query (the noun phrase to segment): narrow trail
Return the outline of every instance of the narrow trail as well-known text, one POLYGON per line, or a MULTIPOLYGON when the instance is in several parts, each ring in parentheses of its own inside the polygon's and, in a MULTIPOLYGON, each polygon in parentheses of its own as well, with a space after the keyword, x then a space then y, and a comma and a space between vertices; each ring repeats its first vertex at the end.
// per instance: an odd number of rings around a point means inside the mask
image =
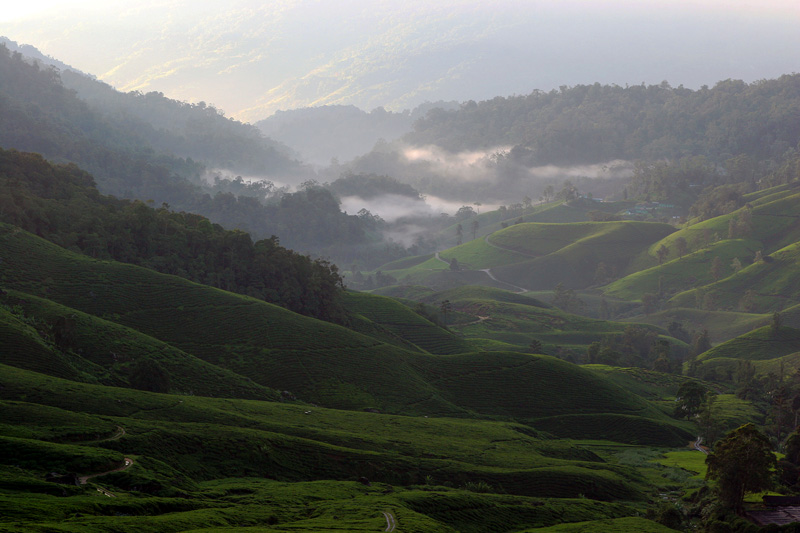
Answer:
MULTIPOLYGON (((513 288, 515 292, 521 294, 529 291, 529 290, 510 283, 496 278, 491 271, 491 269, 480 269, 476 271, 478 271, 486 273, 490 279, 494 281, 508 286, 513 288)), ((440 257, 439 252, 435 252, 435 258, 445 264, 449 265, 450 263, 440 257)))
POLYGON ((441 262, 446 264, 449 265, 449 262, 446 261, 441 258, 439 252, 435 252, 435 259, 436 259, 441 262))
POLYGON ((531 258, 537 258, 542 256, 540 255, 532 254, 509 248, 500 246, 493 243, 488 239, 492 234, 487 234, 484 238, 485 243, 491 247, 500 250, 520 255, 531 258))
POLYGON ((126 470, 132 466, 134 462, 131 458, 125 457, 122 466, 111 470, 99 473, 87 475, 78 476, 79 484, 84 485, 91 479, 109 474, 126 470))
POLYGON ((479 271, 485 272, 493 281, 507 285, 514 288, 514 292, 519 294, 523 293, 528 292, 528 289, 523 288, 505 281, 499 280, 492 274, 491 269, 482 269, 479 271))
MULTIPOLYGON (((134 464, 134 460, 128 457, 124 457, 123 463, 120 467, 103 472, 78 476, 78 483, 81 485, 85 485, 92 479, 109 474, 126 470, 134 464)), ((117 429, 115 433, 109 437, 88 442, 95 443, 99 443, 119 440, 126 435, 125 429, 121 426, 117 426, 117 429)), ((96 485, 97 491, 108 497, 115 498, 116 496, 114 493, 96 485)))
POLYGON ((708 455, 709 452, 703 447, 701 445, 702 441, 702 437, 698 436, 697 440, 694 443, 694 448, 699 451, 703 452, 704 454, 708 455))
POLYGON ((390 532, 395 531, 397 525, 397 521, 391 512, 385 511, 384 510, 383 514, 386 520, 387 524, 385 531, 390 532))
POLYGON ((455 327, 455 325, 459 326, 459 327, 472 325, 481 323, 492 318, 489 316, 482 316, 478 315, 477 318, 479 319, 471 322, 459 324, 453 324, 455 327))

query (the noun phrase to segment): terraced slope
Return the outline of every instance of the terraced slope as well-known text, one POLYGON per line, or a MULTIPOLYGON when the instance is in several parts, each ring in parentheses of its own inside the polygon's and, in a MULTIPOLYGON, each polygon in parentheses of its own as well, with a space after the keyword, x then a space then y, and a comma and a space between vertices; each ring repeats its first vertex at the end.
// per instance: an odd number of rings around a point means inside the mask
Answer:
POLYGON ((698 361, 706 361, 718 358, 728 358, 753 361, 772 359, 785 356, 800 351, 800 330, 789 327, 781 327, 776 331, 770 326, 765 326, 726 342, 718 345, 698 356, 698 361))
MULTIPOLYGON (((589 344, 601 341, 606 335, 621 335, 629 323, 593 319, 568 313, 532 297, 487 287, 468 286, 444 291, 431 293, 422 297, 421 301, 434 304, 443 300, 449 300, 453 309, 451 327, 473 342, 481 342, 481 338, 497 342, 496 349, 490 344, 482 344, 487 349, 508 350, 511 345, 517 350, 528 352, 532 339, 540 340, 546 353, 555 354, 558 346, 584 354, 589 344)), ((654 331, 666 336, 666 331, 653 326, 654 331)), ((671 343, 682 345, 679 340, 668 338, 671 343)))
MULTIPOLYGON (((800 305, 800 241, 771 253, 766 260, 755 262, 716 282, 705 285, 703 290, 719 309, 745 310, 761 313, 769 313, 800 305)), ((688 307, 696 304, 696 294, 692 290, 681 292, 669 300, 671 305, 688 307)))
POLYGON ((771 373, 776 376, 790 376, 800 367, 800 330, 786 326, 780 327, 777 331, 770 326, 765 326, 718 345, 698 356, 698 364, 696 370, 697 377, 708 380, 727 382, 734 382, 741 363, 745 361, 751 362, 755 376, 766 376, 771 373))
POLYGON ((491 236, 489 242, 503 248, 530 255, 535 258, 493 269, 493 273, 499 278, 530 289, 551 289, 559 283, 572 288, 584 288, 594 284, 599 264, 604 263, 608 272, 624 272, 631 260, 654 242, 675 230, 671 226, 664 224, 626 221, 552 225, 528 224, 513 226, 491 236))
POLYGON ((452 354, 470 351, 469 343, 450 332, 434 324, 407 306, 394 299, 380 296, 349 292, 345 297, 344 306, 350 311, 367 319, 370 324, 377 324, 387 331, 394 338, 401 339, 422 351, 439 354, 452 354))
MULTIPOLYGON (((118 338, 132 328, 148 337, 152 347, 157 340, 179 351, 273 389, 292 392, 299 398, 325 406, 355 409, 373 408, 410 415, 513 417, 528 420, 577 412, 604 413, 613 412, 660 419, 661 415, 638 397, 618 387, 609 386, 575 366, 552 358, 505 352, 435 356, 387 344, 336 325, 301 316, 263 302, 130 265, 95 260, 69 252, 25 232, 6 226, 0 228, 0 244, 6 252, 0 270, 6 288, 36 292, 88 315, 104 317, 105 322, 96 322, 96 326, 118 338), (581 390, 590 396, 577 398, 571 391, 581 390)), ((103 354, 95 357, 94 364, 103 364, 103 354)), ((46 305, 31 298, 28 306, 46 305)), ((90 319, 81 314, 79 322, 90 319)), ((529 309, 542 309, 529 303, 529 309)))
POLYGON ((280 396, 277 392, 231 371, 218 367, 135 330, 38 297, 12 290, 0 297, 0 326, 6 346, 0 353, 3 363, 33 370, 50 375, 81 381, 178 393, 196 394, 205 396, 276 400, 280 396), (163 372, 169 377, 167 382, 140 376, 142 372, 163 372), (23 320, 36 326, 38 329, 22 324, 23 320))
POLYGON ((735 258, 742 260, 752 256, 760 246, 760 242, 753 239, 733 239, 717 242, 678 258, 666 261, 661 265, 654 266, 628 275, 605 286, 602 290, 607 296, 632 300, 638 300, 646 293, 657 293, 660 286, 662 292, 667 295, 673 295, 713 283, 711 267, 713 260, 718 257, 722 266, 721 274, 725 277, 733 273, 730 265, 735 258))
POLYGON ((694 224, 675 232, 656 242, 631 263, 631 274, 608 285, 604 290, 606 294, 623 298, 638 299, 646 292, 657 292, 659 285, 664 294, 672 297, 670 305, 688 307, 695 295, 686 292, 702 286, 712 292, 718 309, 736 309, 745 290, 753 290, 754 303, 751 311, 766 312, 800 303, 797 297, 796 263, 800 238, 800 194, 796 187, 782 186, 745 196, 749 205, 731 213, 694 224), (720 258, 720 280, 715 282, 711 272, 712 260, 720 258), (745 229, 738 230, 729 238, 729 226, 739 224, 744 220, 750 220, 745 229), (663 245, 669 252, 664 263, 658 264, 657 251, 663 245), (686 253, 680 258, 678 248, 679 238, 686 242, 686 253), (767 262, 753 262, 758 251, 767 257, 767 262), (738 260, 743 268, 737 272, 733 268, 733 260, 738 260))
POLYGON ((564 442, 541 437, 527 427, 509 423, 394 416, 331 410, 301 405, 158 394, 76 383, 0 364, 0 528, 10 531, 107 531, 110 526, 128 531, 177 530, 274 525, 295 530, 326 530, 334 526, 352 531, 383 529, 387 510, 404 530, 445 531, 461 530, 471 514, 486 513, 485 523, 501 529, 552 525, 565 522, 633 516, 637 511, 619 500, 642 500, 641 477, 631 469, 601 461, 595 454, 564 442), (126 457, 133 463, 129 468, 92 479, 87 486, 61 485, 40 481, 45 472, 103 473, 117 468, 126 457), (407 485, 426 484, 425 491, 407 485), (354 482, 358 477, 369 479, 365 484, 354 482))
MULTIPOLYGON (((771 315, 728 311, 710 311, 696 308, 673 307, 645 316, 637 316, 626 321, 651 324, 662 328, 667 329, 670 323, 675 322, 688 325, 690 329, 701 331, 707 328, 712 334, 712 341, 716 343, 731 339, 749 332, 768 323, 771 319, 771 315)), ((800 326, 800 316, 795 321, 796 326, 800 326)))

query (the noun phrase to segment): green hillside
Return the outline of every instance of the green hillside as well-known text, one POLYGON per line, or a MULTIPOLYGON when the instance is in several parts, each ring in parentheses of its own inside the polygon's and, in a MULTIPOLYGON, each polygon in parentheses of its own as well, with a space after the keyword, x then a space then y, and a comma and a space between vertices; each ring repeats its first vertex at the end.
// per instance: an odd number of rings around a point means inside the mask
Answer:
POLYGON ((666 295, 674 294, 713 283, 712 263, 718 256, 721 267, 720 276, 725 277, 734 274, 730 264, 736 258, 743 259, 754 254, 753 250, 758 248, 760 243, 753 239, 733 239, 717 242, 679 258, 630 274, 607 285, 602 290, 606 295, 618 298, 638 300, 646 293, 658 293, 659 289, 666 295))
POLYGON ((795 269, 790 267, 797 261, 797 243, 800 239, 800 225, 798 221, 800 196, 794 187, 780 186, 744 196, 748 203, 743 207, 730 213, 690 225, 665 237, 652 245, 633 262, 629 275, 606 286, 603 290, 607 295, 630 299, 640 299, 644 293, 660 293, 671 299, 670 305, 687 307, 695 305, 693 289, 702 287, 705 293, 709 293, 715 309, 735 310, 745 304, 749 312, 767 312, 797 304, 795 269), (657 251, 662 247, 667 251, 661 265, 657 258, 657 251), (743 304, 740 300, 747 290, 752 291, 750 300, 743 304), (766 259, 760 261, 753 261, 757 251, 766 259), (714 274, 712 267, 714 261, 719 261, 719 270, 714 274))
MULTIPOLYGON (((785 247, 774 252, 761 261, 755 262, 743 268, 738 272, 702 288, 706 296, 713 299, 715 308, 738 310, 760 313, 766 313, 783 310, 800 304, 800 271, 797 267, 800 260, 800 242, 785 247)), ((681 306, 690 306, 696 298, 694 291, 685 291, 676 295, 670 300, 670 304, 681 306)))
POLYGON ((235 373, 213 365, 135 330, 47 300, 12 290, 0 298, 0 328, 4 328, 7 344, 1 355, 4 363, 59 377, 108 385, 125 386, 153 391, 268 400, 276 400, 279 396, 277 392, 235 373))
POLYGON ((785 378, 794 374, 800 366, 800 330, 791 327, 783 326, 776 329, 772 326, 764 326, 720 344, 701 354, 697 358, 698 363, 695 369, 695 375, 700 378, 711 381, 734 383, 741 378, 741 366, 744 361, 748 362, 750 371, 759 379, 772 375, 781 382, 785 378))
MULTIPOLYGON (((372 324, 378 325, 389 333, 392 337, 403 340, 405 348, 407 344, 426 352, 441 354, 452 354, 470 351, 470 345, 461 338, 431 322, 430 320, 394 299, 381 296, 350 292, 345 295, 345 307, 353 313, 364 317, 372 324)), ((434 307, 434 313, 439 311, 434 307)))
POLYGON ((301 530, 372 530, 385 527, 384 510, 406 530, 460 531, 471 513, 487 513, 486 520, 502 530, 595 519, 617 518, 637 514, 628 502, 642 500, 641 479, 631 468, 605 463, 591 452, 536 435, 530 429, 507 423, 401 417, 262 402, 164 395, 70 382, 2 365, 0 375, 0 510, 0 527, 8 531, 107 531, 110 526, 128 531, 178 530, 265 525, 301 530), (101 473, 122 465, 125 456, 132 464, 121 471, 90 479, 86 485, 61 485, 40 481, 45 472, 101 473))
MULTIPOLYGON (((176 373, 181 363, 193 373, 185 353, 271 389, 289 391, 300 399, 331 407, 355 409, 371 408, 412 415, 474 415, 525 419, 579 412, 614 412, 661 419, 661 414, 631 393, 610 385, 573 365, 552 358, 505 352, 437 356, 410 351, 332 324, 301 316, 261 301, 196 284, 177 277, 160 274, 136 266, 96 260, 73 254, 13 227, 0 227, 0 241, 6 253, 0 271, 5 288, 35 293, 118 325, 97 321, 98 332, 109 331, 117 338, 125 334, 146 346, 160 340, 176 350, 160 350, 158 361, 161 366, 176 373), (590 396, 574 396, 568 401, 552 402, 566 391, 581 390, 590 396), (124 328, 132 328, 148 337, 139 339, 124 328)), ((410 330, 418 343, 445 350, 455 348, 456 339, 392 301, 357 294, 352 300, 379 319, 388 320, 396 310, 404 310, 395 326, 398 332, 410 330)), ((110 364, 100 342, 101 356, 89 360, 96 364, 110 364)), ((54 306, 32 298, 30 308, 54 306)), ((525 308, 543 310, 540 303, 530 299, 525 308)), ((513 295, 507 298, 525 302, 526 298, 513 295)), ((90 319, 81 313, 76 324, 90 319)))
MULTIPOLYGON (((671 307, 645 316, 640 315, 626 320, 630 322, 651 324, 666 329, 673 323, 681 324, 685 329, 699 331, 706 329, 711 333, 713 342, 722 342, 747 333, 766 324, 770 321, 771 315, 726 311, 712 311, 694 308, 671 307)), ((800 318, 795 323, 800 327, 800 318)))
MULTIPOLYGON (((621 337, 632 324, 628 323, 595 319, 566 312, 536 298, 490 287, 466 286, 444 291, 418 294, 417 298, 422 302, 436 306, 443 301, 449 301, 452 309, 449 327, 485 349, 502 350, 513 349, 529 353, 531 341, 536 340, 542 343, 542 353, 564 357, 563 350, 568 350, 575 362, 581 362, 589 344, 617 336, 621 337), (494 348, 486 340, 496 343, 494 348)), ((666 335, 665 324, 663 328, 644 326, 646 330, 653 332, 654 337, 666 335)), ((682 346, 682 342, 668 337, 670 344, 682 346)))
POLYGON ((800 330, 788 327, 780 327, 777 331, 771 326, 766 326, 718 345, 698 356, 698 361, 706 361, 718 358, 728 358, 752 361, 779 358, 800 351, 800 330))
POLYGON ((439 258, 426 256, 414 261, 396 262, 385 265, 379 269, 406 284, 418 284, 441 290, 467 284, 476 284, 514 290, 524 289, 533 290, 551 289, 560 283, 573 288, 586 288, 626 271, 630 260, 675 229, 665 224, 626 221, 620 222, 531 223, 516 224, 441 252, 439 258), (449 262, 456 260, 461 271, 452 271, 449 262), (491 268, 491 274, 479 271, 491 268))
POLYGON ((630 222, 607 222, 553 225, 528 224, 511 227, 491 236, 489 242, 499 247, 538 257, 492 269, 498 279, 506 280, 530 289, 551 289, 560 283, 572 288, 584 288, 597 283, 605 277, 625 271, 630 260, 651 244, 675 229, 666 224, 630 222), (597 272, 602 262, 606 268, 605 273, 601 275, 597 272))

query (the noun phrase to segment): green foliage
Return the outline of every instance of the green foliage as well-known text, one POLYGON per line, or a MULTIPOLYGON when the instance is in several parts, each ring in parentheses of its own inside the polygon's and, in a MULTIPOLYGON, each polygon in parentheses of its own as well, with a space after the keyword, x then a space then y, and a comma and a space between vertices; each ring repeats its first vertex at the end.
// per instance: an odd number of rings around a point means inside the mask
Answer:
POLYGON ((639 517, 626 517, 616 519, 589 521, 585 522, 569 523, 533 530, 529 530, 543 533, 592 533, 598 531, 602 531, 608 533, 668 533, 676 531, 668 527, 647 519, 639 517))
POLYGON ((420 200, 420 193, 408 184, 402 183, 391 177, 386 175, 364 174, 354 174, 350 173, 342 176, 330 183, 329 188, 340 197, 351 196, 357 196, 364 199, 369 199, 385 195, 395 195, 407 197, 416 200, 420 200))
POLYGON ((671 227, 664 224, 629 222, 612 222, 569 224, 526 224, 514 226, 496 233, 490 237, 490 242, 500 247, 528 256, 527 259, 493 268, 494 276, 530 289, 542 288, 549 289, 561 282, 577 290, 593 285, 598 265, 603 262, 607 269, 619 275, 627 269, 631 260, 651 245, 673 231, 671 227))
POLYGON ((537 419, 534 423, 535 427, 563 438, 613 441, 631 444, 658 446, 679 446, 686 443, 693 435, 686 429, 670 422, 643 417, 617 414, 598 414, 592 415, 570 414, 562 416, 537 419))
POLYGON ((703 401, 706 395, 706 387, 695 381, 685 381, 678 390, 676 397, 676 403, 674 413, 675 417, 685 417, 690 420, 700 411, 703 401))
MULTIPOLYGON (((91 177, 73 166, 54 166, 44 161, 39 155, 0 150, 0 220, 26 229, 69 249, 75 249, 93 257, 132 263, 273 302, 298 312, 329 320, 345 320, 338 296, 342 281, 337 268, 324 260, 311 258, 281 247, 275 237, 253 243, 249 235, 238 230, 228 231, 200 216, 151 208, 139 201, 132 202, 101 196, 93 186, 91 177)), ((317 189, 307 189, 301 194, 317 194, 317 189)), ((319 195, 328 194, 320 189, 319 195)))
MULTIPOLYGON (((730 154, 745 154, 756 160, 782 155, 786 148, 796 146, 800 133, 792 119, 798 100, 796 88, 800 81, 797 75, 787 75, 774 80, 760 81, 749 85, 737 80, 721 81, 713 87, 694 91, 682 87, 674 88, 665 83, 658 85, 635 85, 630 87, 586 85, 505 98, 499 97, 455 110, 432 112, 415 124, 415 132, 406 136, 406 140, 419 145, 434 144, 455 152, 511 143, 519 145, 511 154, 516 162, 529 165, 596 163, 617 159, 634 160, 676 160, 688 155, 706 155, 712 163, 723 163, 731 158, 730 154)), ((741 179, 743 164, 728 164, 728 173, 734 179, 741 179)))
POLYGON ((765 326, 718 345, 704 352, 699 358, 703 362, 712 360, 716 358, 730 358, 754 361, 759 360, 771 359, 791 354, 798 351, 798 342, 800 342, 800 330, 783 326, 776 332, 769 326, 765 326))
MULTIPOLYGON (((153 199, 156 205, 170 205, 173 209, 200 213, 228 228, 244 228, 260 240, 276 235, 291 248, 330 255, 343 251, 343 246, 366 244, 365 224, 359 217, 343 214, 330 190, 320 187, 285 195, 271 184, 247 185, 240 176, 230 180, 216 176, 212 186, 203 179, 208 167, 263 176, 294 176, 300 180, 309 178, 312 173, 287 155, 288 150, 263 137, 256 128, 227 118, 205 103, 189 104, 167 99, 160 92, 120 94, 107 85, 71 71, 61 72, 29 64, 19 53, 11 53, 3 45, 0 50, 0 114, 5 117, 0 127, 0 147, 40 153, 51 160, 72 162, 91 172, 103 192, 126 198, 153 199), (85 100, 81 100, 65 83, 78 91, 85 100)), ((89 237, 101 228, 95 223, 89 237)), ((94 243, 95 248, 102 249, 102 243, 94 243)))
POLYGON ((707 461, 708 469, 707 478, 717 481, 719 493, 723 504, 738 514, 742 513, 742 507, 745 493, 765 490, 772 487, 771 471, 776 468, 777 463, 769 440, 755 428, 754 424, 746 424, 732 432, 716 444, 713 453, 708 456, 707 461))

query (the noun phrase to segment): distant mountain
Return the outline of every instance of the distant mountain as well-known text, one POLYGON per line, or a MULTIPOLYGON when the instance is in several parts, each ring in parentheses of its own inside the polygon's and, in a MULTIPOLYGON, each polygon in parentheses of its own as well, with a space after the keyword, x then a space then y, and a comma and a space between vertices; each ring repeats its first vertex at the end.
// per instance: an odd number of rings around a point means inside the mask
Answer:
POLYGON ((303 160, 318 165, 329 165, 334 158, 343 162, 368 152, 380 141, 392 141, 412 131, 414 121, 424 116, 427 111, 434 108, 453 109, 459 107, 456 102, 425 103, 412 110, 399 113, 388 112, 379 106, 368 113, 353 106, 331 105, 277 112, 273 115, 255 124, 264 134, 291 147, 299 152, 303 160))
POLYGON ((29 44, 20 44, 4 36, 0 36, 0 45, 4 44, 11 52, 18 52, 25 56, 42 64, 56 67, 59 71, 64 72, 69 70, 78 73, 82 74, 88 77, 93 77, 53 57, 44 54, 37 48, 29 44))
POLYGON ((619 159, 676 159, 684 156, 703 155, 716 162, 722 162, 732 155, 746 154, 758 160, 781 156, 788 149, 796 147, 800 138, 800 73, 748 84, 738 80, 722 80, 712 88, 704 87, 698 90, 670 86, 667 82, 651 86, 583 85, 548 92, 536 91, 526 95, 467 103, 456 110, 431 113, 415 125, 415 131, 404 138, 406 142, 419 146, 433 144, 454 152, 489 148, 501 145, 514 145, 520 148, 510 155, 530 165, 561 165, 598 163, 619 159))
POLYGON ((200 213, 227 227, 248 230, 257 240, 275 235, 286 245, 301 252, 332 256, 327 250, 342 250, 345 245, 364 244, 364 233, 357 218, 343 213, 336 198, 328 191, 313 184, 293 194, 272 182, 301 182, 317 177, 312 170, 287 154, 288 149, 266 138, 253 126, 228 119, 216 110, 205 105, 192 105, 168 99, 160 94, 119 93, 108 86, 72 71, 61 72, 0 46, 0 148, 39 153, 53 161, 75 163, 92 174, 101 192, 119 197, 166 204, 173 209, 200 213), (263 181, 232 177, 235 171, 263 181))
POLYGON ((424 101, 484 99, 587 83, 654 84, 666 79, 695 88, 731 77, 753 81, 777 76, 797 68, 795 49, 799 49, 796 12, 790 2, 771 2, 752 17, 750 9, 725 9, 713 3, 703 6, 665 1, 612 9, 601 3, 440 0, 315 2, 243 0, 227 4, 142 3, 134 9, 121 9, 115 4, 84 4, 77 10, 70 4, 54 3, 41 15, 4 22, 4 31, 16 39, 44 46, 48 54, 62 57, 124 91, 160 91, 180 100, 212 102, 232 116, 253 122, 282 110, 324 105, 354 105, 367 110, 381 106, 394 111, 410 109, 424 101), (736 35, 740 43, 733 47, 729 36, 736 35), (681 39, 675 39, 675 27, 681 27, 681 39))

